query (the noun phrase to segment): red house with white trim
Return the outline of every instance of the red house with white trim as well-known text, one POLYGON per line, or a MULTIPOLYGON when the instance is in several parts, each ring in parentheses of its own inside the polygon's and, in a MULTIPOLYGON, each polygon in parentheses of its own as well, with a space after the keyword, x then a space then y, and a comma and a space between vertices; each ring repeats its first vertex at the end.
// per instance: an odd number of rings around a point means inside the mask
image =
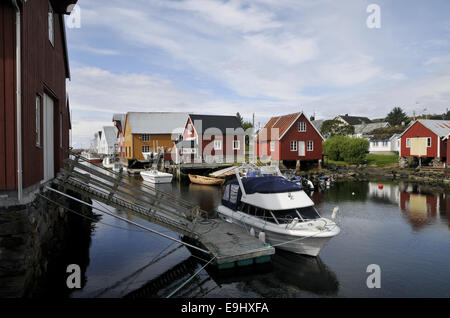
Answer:
POLYGON ((450 157, 448 154, 448 149, 447 145, 450 132, 450 120, 417 120, 404 131, 400 137, 400 157, 407 157, 437 158, 448 165, 450 162, 450 157))
POLYGON ((201 163, 204 162, 213 162, 224 163, 241 162, 244 160, 245 152, 245 135, 237 116, 209 115, 204 115, 190 114, 184 129, 182 141, 179 141, 176 145, 179 158, 174 161, 201 163))
POLYGON ((303 112, 299 112, 282 116, 272 117, 265 126, 258 134, 257 139, 257 151, 258 157, 270 156, 272 160, 279 161, 296 161, 298 165, 302 161, 318 161, 322 159, 322 145, 324 138, 303 112))

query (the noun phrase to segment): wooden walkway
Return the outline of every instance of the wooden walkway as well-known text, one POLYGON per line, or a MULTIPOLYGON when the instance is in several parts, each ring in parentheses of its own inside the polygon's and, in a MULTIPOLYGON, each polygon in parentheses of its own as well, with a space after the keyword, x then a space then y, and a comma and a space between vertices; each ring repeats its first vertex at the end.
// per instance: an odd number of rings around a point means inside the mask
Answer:
POLYGON ((93 199, 114 207, 143 217, 149 221, 184 235, 196 241, 209 252, 211 256, 215 257, 215 263, 221 268, 240 266, 269 261, 275 251, 273 247, 267 246, 255 237, 251 236, 242 228, 218 218, 209 218, 207 212, 189 202, 178 197, 171 193, 165 192, 144 183, 139 183, 125 174, 117 173, 107 170, 100 166, 87 163, 83 157, 77 156, 66 160, 67 166, 57 178, 59 185, 63 187, 88 196, 93 199))

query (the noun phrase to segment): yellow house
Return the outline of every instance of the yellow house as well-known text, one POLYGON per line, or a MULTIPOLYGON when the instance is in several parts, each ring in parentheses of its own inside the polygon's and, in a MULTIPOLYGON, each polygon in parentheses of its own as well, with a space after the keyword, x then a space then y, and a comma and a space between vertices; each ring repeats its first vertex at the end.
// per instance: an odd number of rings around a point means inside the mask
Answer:
POLYGON ((183 132, 188 118, 188 113, 160 112, 128 112, 126 116, 124 131, 124 155, 126 159, 146 160, 145 153, 158 152, 158 148, 163 148, 170 151, 174 145, 174 141, 178 139, 183 132))

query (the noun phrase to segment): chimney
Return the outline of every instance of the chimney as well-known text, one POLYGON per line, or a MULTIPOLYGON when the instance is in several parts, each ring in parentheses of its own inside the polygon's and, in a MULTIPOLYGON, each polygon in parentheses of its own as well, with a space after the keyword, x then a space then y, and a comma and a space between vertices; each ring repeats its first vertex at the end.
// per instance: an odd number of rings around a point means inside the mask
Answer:
POLYGON ((314 115, 313 117, 312 115, 310 118, 310 121, 314 121, 315 119, 314 115))

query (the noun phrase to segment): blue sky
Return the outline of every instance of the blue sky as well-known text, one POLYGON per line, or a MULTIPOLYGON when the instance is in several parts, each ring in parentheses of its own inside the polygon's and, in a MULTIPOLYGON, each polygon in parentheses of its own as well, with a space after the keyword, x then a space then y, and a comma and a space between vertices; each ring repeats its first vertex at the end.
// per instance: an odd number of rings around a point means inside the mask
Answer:
POLYGON ((129 0, 79 0, 81 28, 66 28, 72 77, 68 88, 73 118, 73 145, 87 147, 94 133, 104 125, 111 125, 112 113, 132 111, 185 111, 197 113, 234 114, 239 111, 247 120, 255 113, 256 122, 265 123, 271 116, 301 111, 320 119, 326 119, 345 113, 376 118, 384 117, 394 106, 400 106, 409 114, 415 112, 443 113, 450 105, 450 0, 421 1, 303 0, 129 0), (368 17, 367 6, 373 3, 379 5, 381 12, 381 29, 369 29, 365 23, 368 17))

